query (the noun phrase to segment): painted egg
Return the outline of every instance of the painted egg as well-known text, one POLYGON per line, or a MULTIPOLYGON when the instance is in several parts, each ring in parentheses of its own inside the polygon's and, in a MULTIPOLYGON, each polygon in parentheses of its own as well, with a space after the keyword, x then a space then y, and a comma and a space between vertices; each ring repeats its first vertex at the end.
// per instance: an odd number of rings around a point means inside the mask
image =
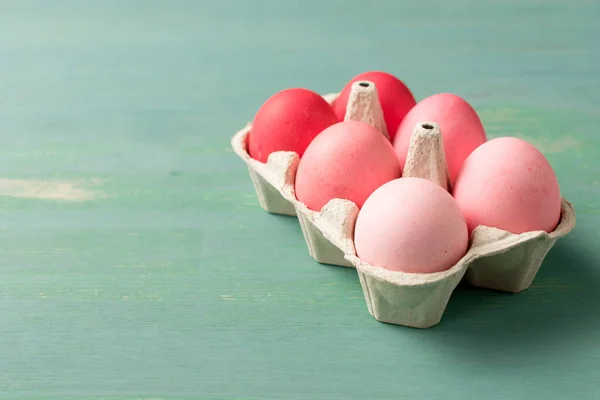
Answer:
POLYGON ((354 237, 357 256, 371 265, 391 270, 413 273, 431 273, 447 270, 457 263, 468 251, 468 233, 466 223, 456 202, 448 192, 433 182, 420 178, 400 178, 387 183, 374 191, 364 204, 357 218, 354 237))
POLYGON ((309 90, 300 88, 293 88, 281 91, 270 97, 260 108, 253 121, 248 139, 248 152, 251 157, 266 164, 269 154, 279 151, 294 151, 301 157, 309 144, 320 132, 338 121, 332 107, 318 94, 309 90))
POLYGON ((318 211, 331 199, 337 198, 351 200, 360 208, 371 193, 381 185, 400 176, 401 169, 391 144, 381 132, 369 124, 355 121, 338 122, 324 130, 313 140, 306 150, 299 164, 296 176, 295 189, 297 199, 303 203, 311 210, 318 211))
POLYGON ((440 127, 443 139, 447 163, 451 181, 453 183, 463 162, 473 150, 486 141, 486 134, 480 118, 472 107, 461 97, 448 93, 441 93, 423 99, 414 107, 408 113, 401 123, 395 136, 394 145, 399 160, 403 168, 406 161, 409 146, 412 133, 418 123, 428 121, 437 123, 440 127))
POLYGON ((394 76, 388 73, 377 71, 373 71, 360 74, 347 83, 333 105, 334 110, 337 116, 340 121, 344 119, 352 85, 355 81, 370 81, 374 83, 378 93, 378 97, 382 108, 387 130, 392 140, 402 120, 409 111, 416 103, 414 96, 405 84, 400 80, 394 76))
POLYGON ((504 137, 491 140, 480 146, 466 159, 454 185, 453 194, 466 219, 470 232, 479 225, 483 225, 500 229, 516 234, 532 231, 541 231, 552 232, 559 222, 561 214, 561 198, 559 185, 551 165, 541 152, 529 143, 521 139, 512 137, 504 137))

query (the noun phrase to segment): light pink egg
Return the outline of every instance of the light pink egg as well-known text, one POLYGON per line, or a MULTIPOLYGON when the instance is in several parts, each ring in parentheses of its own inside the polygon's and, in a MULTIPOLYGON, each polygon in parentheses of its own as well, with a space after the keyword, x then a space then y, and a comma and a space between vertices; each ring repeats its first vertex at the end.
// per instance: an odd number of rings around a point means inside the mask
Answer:
POLYGON ((335 124, 322 131, 308 146, 300 162, 296 176, 295 190, 297 199, 302 202, 311 210, 318 211, 330 200, 336 198, 351 200, 360 208, 368 196, 381 185, 400 176, 401 169, 391 144, 381 132, 369 124, 353 121, 347 121, 335 124))
POLYGON ((480 224, 501 229, 517 234, 525 232, 542 230, 551 233, 556 227, 561 217, 561 198, 559 185, 551 165, 540 151, 524 140, 512 137, 504 137, 491 140, 477 148, 465 161, 453 187, 453 194, 466 219, 470 232, 480 224))
POLYGON ((408 113, 401 122, 394 140, 394 147, 403 169, 405 164, 412 133, 418 123, 423 122, 434 122, 439 125, 442 133, 446 157, 451 181, 453 182, 463 162, 472 151, 486 141, 486 134, 480 118, 472 107, 463 99, 456 95, 448 93, 441 93, 426 98, 417 103, 408 113))
POLYGON ((429 273, 447 270, 457 263, 466 253, 468 248, 468 235, 466 223, 456 202, 448 192, 435 183, 419 178, 400 178, 387 183, 379 188, 367 199, 359 213, 355 227, 354 239, 357 256, 371 265, 391 270, 415 273, 429 273))

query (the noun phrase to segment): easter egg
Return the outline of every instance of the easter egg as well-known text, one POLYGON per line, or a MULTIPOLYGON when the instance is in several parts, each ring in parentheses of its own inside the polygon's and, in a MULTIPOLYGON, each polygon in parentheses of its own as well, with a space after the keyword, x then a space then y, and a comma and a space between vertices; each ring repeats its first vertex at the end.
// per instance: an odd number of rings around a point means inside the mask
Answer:
POLYGON ((320 211, 323 206, 332 199, 337 198, 350 200, 360 207, 371 193, 381 185, 400 176, 401 169, 391 144, 381 132, 369 124, 356 121, 345 121, 332 125, 319 134, 309 145, 300 161, 296 175, 295 189, 296 197, 310 209, 314 211, 320 211))
POLYGON ((405 84, 400 80, 394 76, 388 73, 377 71, 372 71, 359 74, 347 83, 333 104, 333 107, 338 119, 343 120, 345 115, 348 101, 351 91, 352 83, 359 81, 369 81, 375 84, 382 109, 388 133, 392 140, 401 121, 408 112, 416 103, 414 96, 405 84))
POLYGON ((371 265, 389 270, 413 273, 431 273, 447 270, 457 263, 467 252, 469 240, 466 223, 456 202, 446 190, 431 181, 420 178, 401 178, 386 183, 372 193, 359 212, 355 227, 354 239, 357 256, 371 265))
POLYGON ((465 161, 454 185, 453 194, 466 219, 470 232, 480 225, 498 228, 516 234, 532 231, 541 231, 552 232, 556 227, 561 217, 561 198, 559 184, 550 163, 539 150, 529 143, 521 139, 512 137, 504 137, 491 140, 478 147, 465 161))
POLYGON ((281 91, 270 97, 260 108, 254 118, 248 138, 248 152, 251 157, 261 162, 266 163, 271 153, 279 151, 294 151, 301 157, 309 144, 320 132, 338 121, 332 107, 318 94, 309 90, 300 88, 293 88, 281 91))
POLYGON ((425 121, 437 122, 441 130, 450 179, 453 183, 463 162, 472 151, 486 141, 486 134, 480 118, 472 107, 463 99, 456 95, 448 93, 441 93, 426 98, 422 100, 408 112, 399 127, 394 140, 394 147, 402 167, 404 168, 412 133, 418 123, 425 121))

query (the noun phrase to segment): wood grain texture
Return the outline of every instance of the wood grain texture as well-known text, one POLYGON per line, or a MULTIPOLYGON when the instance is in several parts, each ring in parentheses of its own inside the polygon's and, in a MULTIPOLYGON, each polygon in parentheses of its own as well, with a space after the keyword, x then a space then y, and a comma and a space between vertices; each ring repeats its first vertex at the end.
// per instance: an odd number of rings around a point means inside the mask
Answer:
POLYGON ((0 393, 1 399, 428 399, 598 399, 600 358, 600 161, 600 45, 600 4, 596 1, 322 1, 234 0, 212 1, 14 1, 0 1, 0 393), (368 313, 355 270, 323 266, 310 260, 296 219, 268 215, 259 208, 245 165, 230 151, 229 138, 251 118, 265 98, 285 87, 306 87, 324 93, 339 90, 351 76, 368 69, 384 69, 404 79, 419 99, 444 90, 463 96, 476 107, 490 136, 515 135, 537 144, 556 169, 564 196, 573 202, 579 218, 575 231, 551 251, 532 287, 522 294, 510 295, 462 287, 454 295, 440 326, 424 331, 377 323, 368 313))

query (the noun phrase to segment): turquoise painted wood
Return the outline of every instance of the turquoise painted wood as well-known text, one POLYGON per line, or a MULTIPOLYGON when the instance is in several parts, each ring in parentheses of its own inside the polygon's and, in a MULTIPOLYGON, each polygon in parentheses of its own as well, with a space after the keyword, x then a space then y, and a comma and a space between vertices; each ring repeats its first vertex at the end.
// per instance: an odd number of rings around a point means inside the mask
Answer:
POLYGON ((10 399, 519 399, 600 399, 600 141, 598 127, 600 123, 600 4, 595 1, 311 1, 15 1, 0 1, 0 364, 0 397, 10 399), (268 215, 259 208, 244 164, 230 151, 229 138, 252 117, 264 99, 280 89, 301 85, 323 93, 339 90, 351 76, 368 69, 386 69, 405 80, 418 98, 446 90, 463 96, 477 108, 491 137, 509 134, 526 138, 541 148, 556 169, 564 196, 573 202, 579 219, 575 231, 552 249, 531 289, 515 296, 462 287, 454 294, 441 325, 424 331, 378 323, 369 314, 354 270, 318 265, 309 257, 296 219, 268 215))

